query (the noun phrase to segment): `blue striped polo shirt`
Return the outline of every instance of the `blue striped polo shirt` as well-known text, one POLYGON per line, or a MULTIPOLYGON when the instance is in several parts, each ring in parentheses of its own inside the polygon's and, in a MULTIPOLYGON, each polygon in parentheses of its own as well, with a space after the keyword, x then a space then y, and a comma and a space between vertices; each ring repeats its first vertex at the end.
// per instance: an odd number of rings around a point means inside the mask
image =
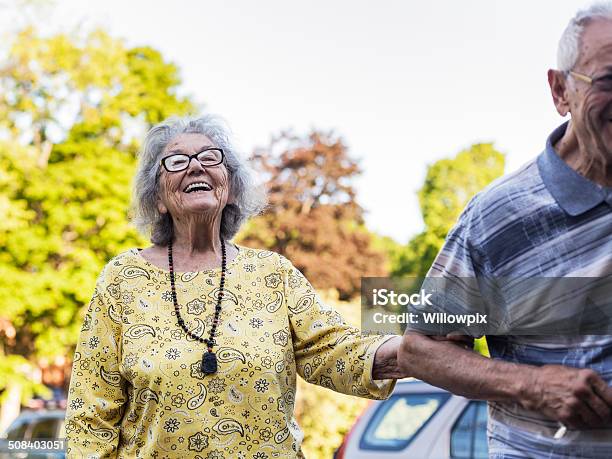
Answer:
MULTIPOLYGON (((600 186, 577 173, 559 157, 553 146, 563 135, 567 127, 566 123, 556 129, 548 138, 545 149, 539 156, 516 171, 497 180, 475 196, 467 205, 454 228, 450 232, 428 275, 432 277, 503 278, 528 278, 597 277, 612 276, 612 189, 600 186)), ((488 431, 490 456, 494 458, 528 457, 533 458, 612 458, 612 426, 608 429, 569 431, 559 440, 553 438, 560 424, 534 412, 525 410, 516 403, 489 402, 488 431)), ((487 337, 491 357, 511 362, 535 365, 558 364, 595 370, 612 386, 612 335, 554 336, 495 335, 487 337)), ((513 301, 504 301, 502 288, 502 298, 495 298, 500 308, 515 308, 513 301)), ((498 317, 512 317, 513 311, 499 312, 498 317)), ((545 293, 534 299, 546 303, 545 293)), ((463 309, 468 313, 471 305, 465 304, 463 309)))

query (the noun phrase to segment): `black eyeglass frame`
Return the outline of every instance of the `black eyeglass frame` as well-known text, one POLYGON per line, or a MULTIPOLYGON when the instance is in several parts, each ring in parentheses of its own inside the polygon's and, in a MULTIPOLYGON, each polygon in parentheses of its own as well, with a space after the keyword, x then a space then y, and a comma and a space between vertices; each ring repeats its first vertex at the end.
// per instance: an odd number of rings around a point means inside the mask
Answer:
POLYGON ((213 167, 223 163, 225 158, 225 155, 223 149, 216 147, 209 147, 211 148, 206 148, 198 152, 191 155, 186 154, 182 153, 174 153, 167 156, 161 159, 160 164, 166 171, 170 173, 175 172, 180 172, 188 168, 191 162, 191 160, 195 158, 197 161, 197 156, 204 152, 211 151, 216 151, 220 152, 220 159, 217 163, 209 164, 203 164, 198 160, 203 167, 213 167), (183 156, 188 158, 188 160, 185 167, 177 170, 170 170, 167 166, 165 161, 174 156, 183 156))

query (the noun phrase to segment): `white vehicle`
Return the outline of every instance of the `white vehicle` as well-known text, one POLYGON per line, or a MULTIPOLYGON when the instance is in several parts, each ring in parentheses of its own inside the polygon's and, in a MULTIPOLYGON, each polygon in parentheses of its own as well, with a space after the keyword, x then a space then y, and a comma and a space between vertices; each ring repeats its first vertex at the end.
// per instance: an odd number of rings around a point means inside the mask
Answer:
POLYGON ((488 459, 487 434, 487 402, 466 399, 417 380, 403 380, 397 382, 394 392, 387 400, 372 402, 365 410, 348 433, 340 447, 334 455, 335 459, 395 459, 400 458, 423 459, 488 459))

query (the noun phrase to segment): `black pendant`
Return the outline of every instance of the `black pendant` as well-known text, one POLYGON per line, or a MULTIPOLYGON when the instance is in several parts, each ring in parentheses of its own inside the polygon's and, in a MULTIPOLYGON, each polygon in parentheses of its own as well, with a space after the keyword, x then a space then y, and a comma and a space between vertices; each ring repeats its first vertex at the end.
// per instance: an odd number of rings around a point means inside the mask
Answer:
POLYGON ((202 373, 206 375, 216 373, 217 369, 217 361, 215 353, 211 352, 205 352, 203 356, 201 368, 202 373))

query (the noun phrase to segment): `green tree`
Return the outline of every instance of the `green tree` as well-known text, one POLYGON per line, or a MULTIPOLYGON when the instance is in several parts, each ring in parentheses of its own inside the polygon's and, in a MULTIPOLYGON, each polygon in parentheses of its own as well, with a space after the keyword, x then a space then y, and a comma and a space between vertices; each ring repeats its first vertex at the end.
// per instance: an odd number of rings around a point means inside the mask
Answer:
POLYGON ((505 159, 503 154, 494 149, 493 144, 475 144, 468 149, 460 152, 453 158, 439 160, 429 166, 424 184, 418 193, 419 200, 425 226, 424 230, 410 240, 403 250, 396 254, 391 272, 393 276, 407 276, 424 277, 427 273, 442 245, 448 232, 456 222, 461 212, 471 198, 492 181, 503 174, 505 159))
MULTIPOLYGON (((121 250, 144 243, 128 223, 126 212, 129 203, 130 185, 135 166, 138 140, 151 125, 173 114, 183 114, 192 109, 190 101, 175 94, 180 81, 176 66, 165 61, 159 52, 149 47, 129 48, 99 29, 79 38, 63 34, 42 38, 32 27, 17 33, 0 67, 0 151, 0 324, 0 367, 34 363, 40 358, 69 355, 77 338, 82 318, 79 313, 90 299, 97 276, 105 263, 121 250), (15 330, 15 336, 9 336, 6 330, 15 330)), ((10 383, 0 378, 0 391, 10 383)))
MULTIPOLYGON (((391 275, 397 277, 406 276, 425 277, 435 258, 442 246, 447 234, 456 222, 461 212, 471 198, 492 181, 503 174, 505 159, 503 154, 495 150, 492 144, 475 144, 468 149, 460 152, 453 158, 440 160, 429 166, 424 184, 418 193, 425 229, 410 240, 403 250, 394 250, 392 254, 392 264, 391 275)), ((485 337, 475 340, 475 350, 484 355, 489 356, 485 337)))

